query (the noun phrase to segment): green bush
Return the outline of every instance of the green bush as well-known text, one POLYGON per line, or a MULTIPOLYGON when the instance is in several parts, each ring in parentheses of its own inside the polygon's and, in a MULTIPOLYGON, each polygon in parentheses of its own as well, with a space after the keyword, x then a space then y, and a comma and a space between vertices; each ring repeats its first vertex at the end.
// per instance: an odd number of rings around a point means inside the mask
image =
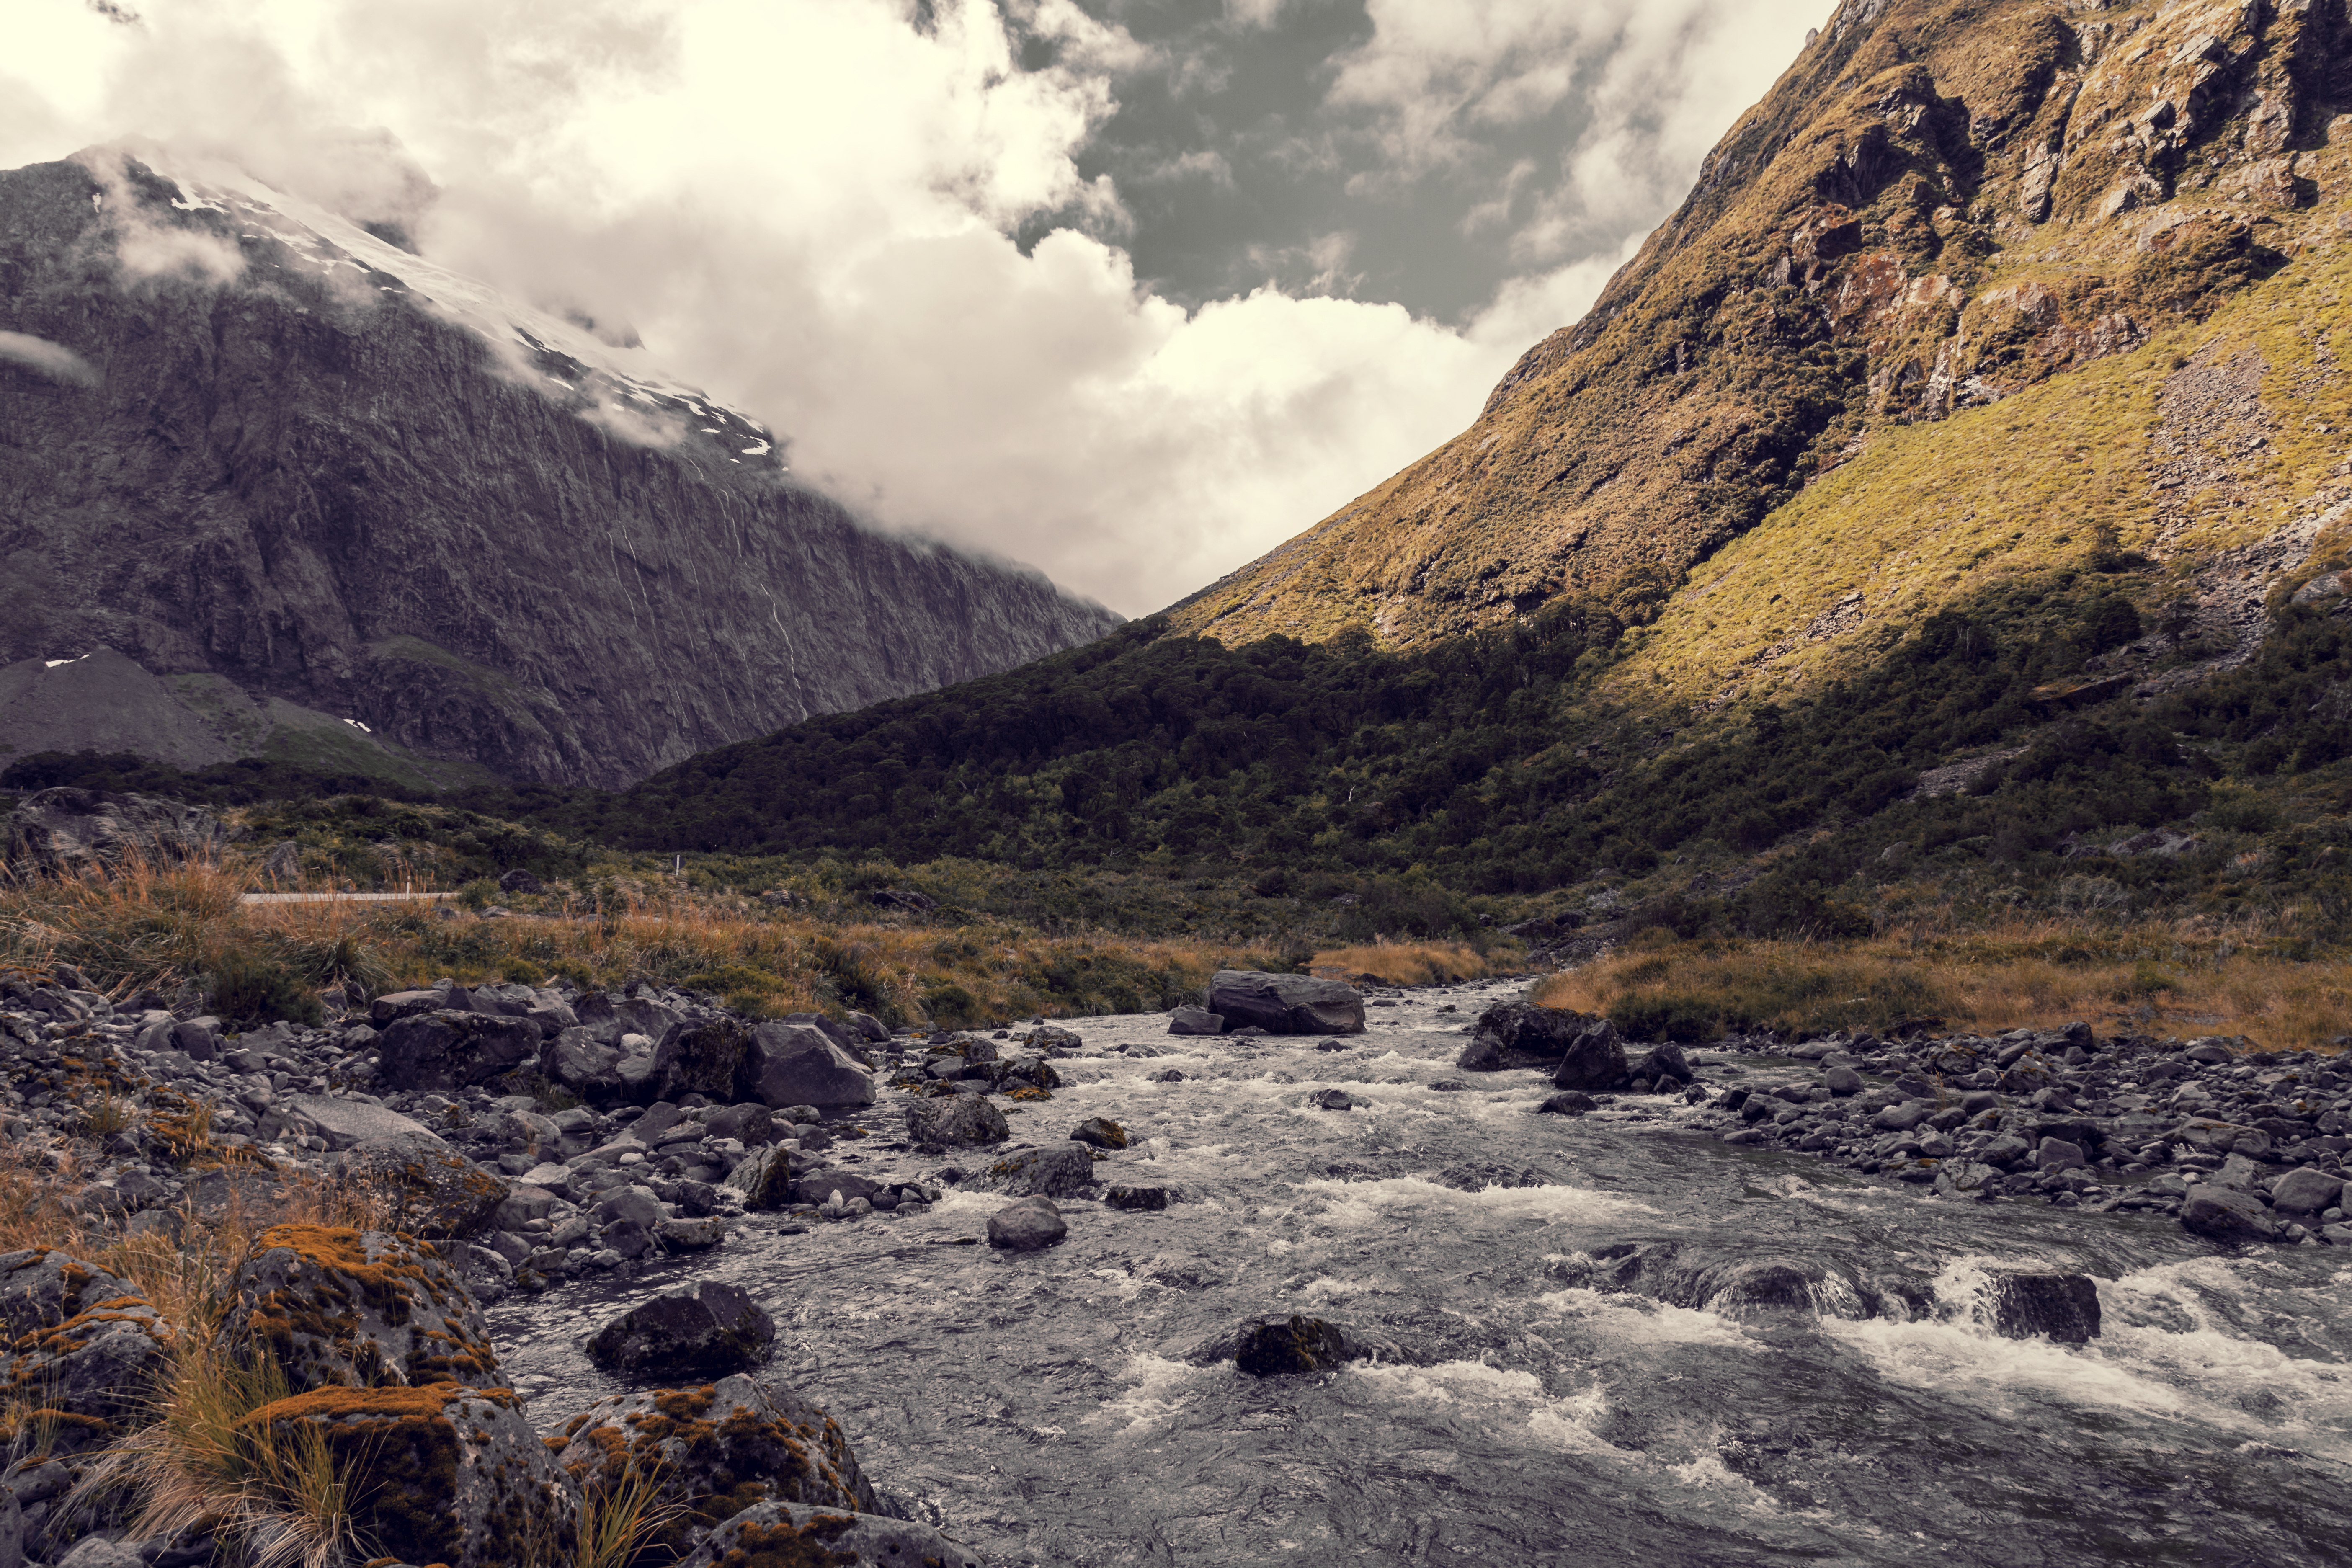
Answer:
POLYGON ((317 996, 305 987, 299 974, 286 963, 256 954, 232 951, 215 961, 207 990, 207 1007, 233 1027, 253 1027, 281 1020, 314 1027, 323 1021, 323 1012, 317 996))

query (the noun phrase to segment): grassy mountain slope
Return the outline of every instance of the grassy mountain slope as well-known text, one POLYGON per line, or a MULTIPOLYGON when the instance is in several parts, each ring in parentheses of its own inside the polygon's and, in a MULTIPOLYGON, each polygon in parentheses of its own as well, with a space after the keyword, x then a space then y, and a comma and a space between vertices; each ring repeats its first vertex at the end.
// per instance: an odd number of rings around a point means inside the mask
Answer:
MULTIPOLYGON (((2250 375, 2266 402, 2252 426, 2280 430, 2233 516, 2181 526, 2163 405, 2200 397, 2151 366, 2194 349, 2188 330, 2344 236, 2352 173, 2352 35, 2341 0, 2294 7, 2222 3, 2068 7, 2036 0, 1849 0, 1787 74, 1708 157, 1695 192, 1580 321, 1528 351, 1471 429, 1307 532, 1173 609, 1177 626, 1237 642, 1275 631, 1318 640, 1352 626, 1404 647, 1500 624, 1560 597, 1587 598, 1640 622, 1681 589, 1801 560, 1720 552, 1784 511, 1823 545, 1857 523, 1874 531, 1859 553, 1903 577, 1906 615, 1961 595, 1975 585, 1951 571, 2038 537, 2032 554, 2093 547, 2102 521, 2129 545, 2199 556, 2240 542, 2309 479, 2324 412, 2267 407, 2304 371, 2329 377, 2335 269, 2315 266, 2236 318, 2237 339, 2262 344, 2252 370, 2221 349, 2203 363, 2222 414, 2250 375), (1955 479, 1972 487, 1965 503, 1905 524, 1895 513, 1955 479), (1876 452, 1867 474, 1840 474, 1876 452)), ((1738 617, 1748 650, 1806 635, 1820 612, 1777 584, 1738 617)), ((1840 548, 1834 577, 1855 579, 1853 554, 1840 548)))

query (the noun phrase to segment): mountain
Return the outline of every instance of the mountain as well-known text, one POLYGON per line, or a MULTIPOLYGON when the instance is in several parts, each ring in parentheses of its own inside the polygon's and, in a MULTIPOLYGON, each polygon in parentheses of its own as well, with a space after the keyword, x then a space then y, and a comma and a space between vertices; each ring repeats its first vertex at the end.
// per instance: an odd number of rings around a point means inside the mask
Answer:
POLYGON ((2343 0, 2052 4, 2049 0, 1846 0, 1777 84, 1705 160, 1696 187, 1580 321, 1532 347, 1498 384, 1472 428, 1295 539, 1173 608, 1174 625, 1236 644, 1276 632, 1318 640, 1359 626, 1389 646, 1424 647, 1569 599, 1595 603, 1675 644, 1642 665, 1643 682, 1705 701, 1780 689, 1829 654, 1868 656, 1907 626, 2005 574, 2078 569, 2124 550, 2155 562, 2161 593, 2225 637, 2247 623, 2244 550, 2261 556, 2263 580, 2302 561, 2347 494, 2341 248, 2352 214, 2352 33, 2343 0))
POLYGON ((663 375, 625 335, 519 306, 408 251, 398 230, 364 228, 227 169, 181 170, 163 153, 100 150, 0 174, 0 753, 125 750, 190 768, 251 754, 420 784, 507 780, 617 786, 708 748, 830 712, 973 678, 1101 637, 1120 620, 1022 568, 873 531, 788 472, 783 437, 663 375))

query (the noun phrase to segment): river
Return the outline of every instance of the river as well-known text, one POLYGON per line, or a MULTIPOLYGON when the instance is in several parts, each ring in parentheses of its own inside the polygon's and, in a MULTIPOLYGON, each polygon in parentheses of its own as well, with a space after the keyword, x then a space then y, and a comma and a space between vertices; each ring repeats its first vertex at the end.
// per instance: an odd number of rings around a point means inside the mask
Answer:
MULTIPOLYGON (((1162 1014, 1073 1021, 1086 1042, 1052 1101, 1013 1109, 1013 1142, 1049 1143, 1097 1114, 1122 1122, 1134 1145, 1097 1168, 1106 1181, 1168 1185, 1181 1198, 1162 1214, 1066 1201, 1066 1241, 1026 1256, 971 1244, 1003 1197, 951 1187, 928 1211, 819 1226, 798 1235, 767 1214, 718 1253, 509 1299, 489 1314, 509 1369, 543 1428, 614 1387, 579 1347, 617 1308, 683 1278, 715 1275, 754 1291, 779 1323, 777 1372, 835 1415, 878 1486, 999 1564, 1554 1563, 1703 1564, 2331 1564, 2352 1558, 2352 1250, 2311 1246, 2227 1253, 2166 1219, 1950 1199, 1790 1154, 1728 1148, 1674 1100, 1631 1097, 1582 1118, 1531 1114, 1550 1086, 1536 1072, 1465 1075, 1452 1066, 1468 1020, 1517 988, 1497 983, 1400 994, 1338 1052, 1311 1038, 1171 1040, 1162 1014), (1303 1311, 1393 1342, 1407 1354, 1321 1375, 1255 1379, 1186 1353, 1250 1314, 1303 1311), (1611 1286, 1607 1255, 1664 1243, 1733 1263, 1781 1260, 1818 1284, 1802 1301, 1667 1303, 1611 1286), (2003 1338, 1989 1323, 1990 1278, 2022 1266, 2092 1277, 2105 1327, 2085 1345, 2003 1338), (1906 1280, 1916 1307, 1873 1317, 1847 1281, 1906 1280), (1354 1108, 1314 1109, 1314 1092, 1336 1086, 1354 1108)), ((985 1160, 896 1150, 888 1090, 866 1143, 835 1145, 845 1169, 916 1178, 985 1160)), ((1742 1056, 1748 1088, 1811 1068, 1742 1056)))

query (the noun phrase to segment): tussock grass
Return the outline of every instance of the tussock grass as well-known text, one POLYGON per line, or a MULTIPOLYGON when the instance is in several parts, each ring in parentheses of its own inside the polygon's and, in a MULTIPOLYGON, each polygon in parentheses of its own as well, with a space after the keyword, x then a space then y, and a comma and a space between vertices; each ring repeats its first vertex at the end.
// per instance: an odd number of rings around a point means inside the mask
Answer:
POLYGON ((2352 1029, 2352 960, 2297 956, 2205 933, 2189 936, 2165 926, 2087 931, 2053 925, 1948 935, 1898 934, 1850 942, 1675 941, 1657 933, 1540 984, 1534 994, 1539 1005, 1607 1014, 1635 1037, 1701 1041, 1735 1029, 1767 1027, 1801 1037, 1842 1028, 1885 1033, 1909 1026, 1989 1034, 2014 1027, 2053 1027, 2080 1019, 2105 1032, 2167 1036, 2242 1035, 2269 1050, 2330 1049, 2352 1029))
POLYGON ((1500 949, 1484 955, 1464 944, 1427 942, 1381 942, 1318 952, 1309 965, 1314 973, 1346 979, 1367 975, 1393 985, 1448 984, 1509 972, 1524 960, 1524 952, 1515 947, 1500 949))

